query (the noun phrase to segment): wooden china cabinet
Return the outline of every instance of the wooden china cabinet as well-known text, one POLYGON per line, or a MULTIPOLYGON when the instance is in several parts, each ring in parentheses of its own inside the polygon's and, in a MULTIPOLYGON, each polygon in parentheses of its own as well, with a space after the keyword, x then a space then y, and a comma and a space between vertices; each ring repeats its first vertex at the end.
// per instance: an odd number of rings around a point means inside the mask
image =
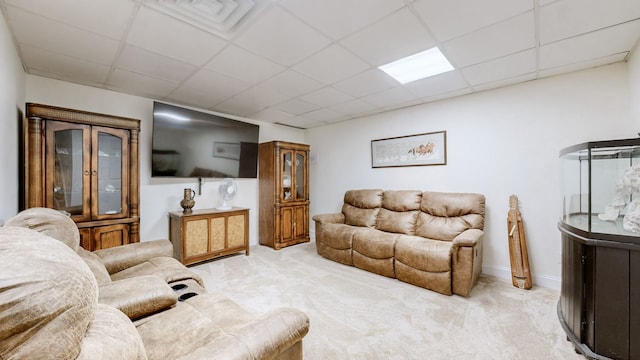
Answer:
POLYGON ((309 196, 308 171, 309 145, 278 141, 273 141, 259 144, 259 240, 260 244, 269 246, 275 249, 310 241, 309 232, 309 196))
POLYGON ((24 184, 23 190, 24 208, 41 207, 53 208, 66 213, 77 223, 80 233, 82 247, 90 251, 139 241, 139 198, 138 139, 140 128, 140 120, 38 104, 28 103, 26 107, 26 116, 23 129, 24 184))

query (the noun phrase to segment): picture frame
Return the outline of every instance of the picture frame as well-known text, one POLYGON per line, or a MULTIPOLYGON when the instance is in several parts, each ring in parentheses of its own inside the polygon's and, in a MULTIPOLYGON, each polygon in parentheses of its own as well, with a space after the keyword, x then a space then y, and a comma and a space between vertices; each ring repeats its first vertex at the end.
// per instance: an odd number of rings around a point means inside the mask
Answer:
POLYGON ((433 132, 371 140, 371 154, 372 168, 415 166, 446 165, 447 161, 446 156, 446 131, 433 132))
POLYGON ((216 142, 214 142, 213 153, 213 157, 226 158, 236 160, 240 160, 240 153, 241 147, 240 143, 216 142))

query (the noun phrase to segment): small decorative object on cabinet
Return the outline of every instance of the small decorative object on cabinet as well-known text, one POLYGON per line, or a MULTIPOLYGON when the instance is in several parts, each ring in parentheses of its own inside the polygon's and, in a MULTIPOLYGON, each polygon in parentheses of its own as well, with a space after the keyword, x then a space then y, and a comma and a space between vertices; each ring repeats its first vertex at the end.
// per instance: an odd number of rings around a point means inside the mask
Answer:
POLYGON ((590 142, 572 146, 561 151, 563 208, 562 217, 558 225, 562 240, 562 282, 560 299, 558 305, 558 317, 568 337, 574 344, 577 350, 589 358, 640 359, 640 221, 639 214, 640 175, 638 171, 640 160, 640 139, 630 139, 590 142))
POLYGON ((24 185, 21 189, 21 208, 44 207, 56 209, 66 213, 77 223, 80 233, 82 247, 91 251, 139 241, 139 168, 138 142, 140 127, 140 120, 31 103, 26 103, 26 115, 22 131, 24 136, 22 154, 24 161, 24 185))
POLYGON ((247 256, 249 255, 249 209, 233 207, 229 210, 208 209, 194 210, 188 214, 178 211, 169 213, 170 219, 169 229, 170 239, 174 246, 174 257, 186 265, 208 260, 221 256, 244 251, 247 256))
POLYGON ((269 246, 275 249, 280 249, 287 246, 310 241, 309 232, 309 204, 308 171, 309 145, 278 141, 274 141, 259 144, 259 240, 260 244, 269 246))
POLYGON ((185 188, 183 191, 183 198, 180 202, 181 207, 183 208, 183 212, 184 214, 188 214, 192 212, 192 209, 195 205, 195 201, 193 197, 195 196, 195 191, 189 188, 185 188))

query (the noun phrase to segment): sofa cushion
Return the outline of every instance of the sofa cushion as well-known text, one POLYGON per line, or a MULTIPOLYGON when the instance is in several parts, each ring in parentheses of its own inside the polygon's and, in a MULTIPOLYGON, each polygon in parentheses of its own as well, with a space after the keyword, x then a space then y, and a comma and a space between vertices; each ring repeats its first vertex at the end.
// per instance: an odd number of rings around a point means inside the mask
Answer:
POLYGON ((382 202, 382 197, 383 191, 379 189, 364 189, 362 190, 350 190, 345 193, 342 211, 345 217, 345 224, 350 225, 368 227, 374 227, 376 223, 376 217, 382 202))
POLYGON ((419 210, 421 205, 422 197, 422 192, 418 190, 388 190, 383 193, 381 206, 386 209, 399 212, 419 210))
POLYGON ((402 212, 392 211, 382 208, 379 212, 376 223, 376 229, 387 232, 401 234, 414 235, 418 213, 418 211, 406 211, 402 212))
POLYGON ((100 258, 95 254, 82 248, 83 247, 78 247, 77 253, 84 261, 87 264, 94 275, 97 281, 98 285, 103 285, 111 282, 111 278, 100 258))
POLYGON ((450 241, 458 235, 468 229, 483 229, 484 224, 485 204, 485 197, 479 194, 463 193, 452 193, 424 192, 422 198, 421 207, 421 211, 417 218, 415 235, 439 240, 450 241))
POLYGON ((23 227, 5 226, 0 229, 0 310, 0 358, 33 358, 33 354, 46 354, 48 358, 63 359, 75 359, 80 351, 80 344, 96 311, 98 292, 97 284, 90 270, 75 252, 63 243, 48 236, 23 227))
POLYGON ((352 249, 352 242, 353 234, 360 228, 352 226, 343 224, 325 224, 322 231, 323 233, 322 239, 322 243, 335 249, 352 249))
POLYGON ((370 258, 377 259, 385 259, 392 258, 394 254, 395 239, 401 234, 394 233, 390 233, 368 228, 362 229, 355 232, 353 236, 353 250, 370 258))
POLYGON ((450 250, 452 243, 431 239, 427 239, 417 236, 400 235, 396 240, 395 251, 395 259, 412 268, 429 272, 446 272, 451 270, 451 257, 450 250))

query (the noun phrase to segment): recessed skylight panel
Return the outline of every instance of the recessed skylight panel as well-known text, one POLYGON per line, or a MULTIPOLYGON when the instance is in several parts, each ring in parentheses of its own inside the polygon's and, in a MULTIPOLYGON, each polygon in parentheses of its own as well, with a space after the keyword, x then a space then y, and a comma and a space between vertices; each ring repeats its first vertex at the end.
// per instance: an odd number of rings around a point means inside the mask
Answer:
POLYGON ((434 47, 425 51, 412 55, 378 67, 380 69, 401 83, 404 84, 417 80, 454 70, 454 68, 451 64, 441 52, 438 47, 434 47))

